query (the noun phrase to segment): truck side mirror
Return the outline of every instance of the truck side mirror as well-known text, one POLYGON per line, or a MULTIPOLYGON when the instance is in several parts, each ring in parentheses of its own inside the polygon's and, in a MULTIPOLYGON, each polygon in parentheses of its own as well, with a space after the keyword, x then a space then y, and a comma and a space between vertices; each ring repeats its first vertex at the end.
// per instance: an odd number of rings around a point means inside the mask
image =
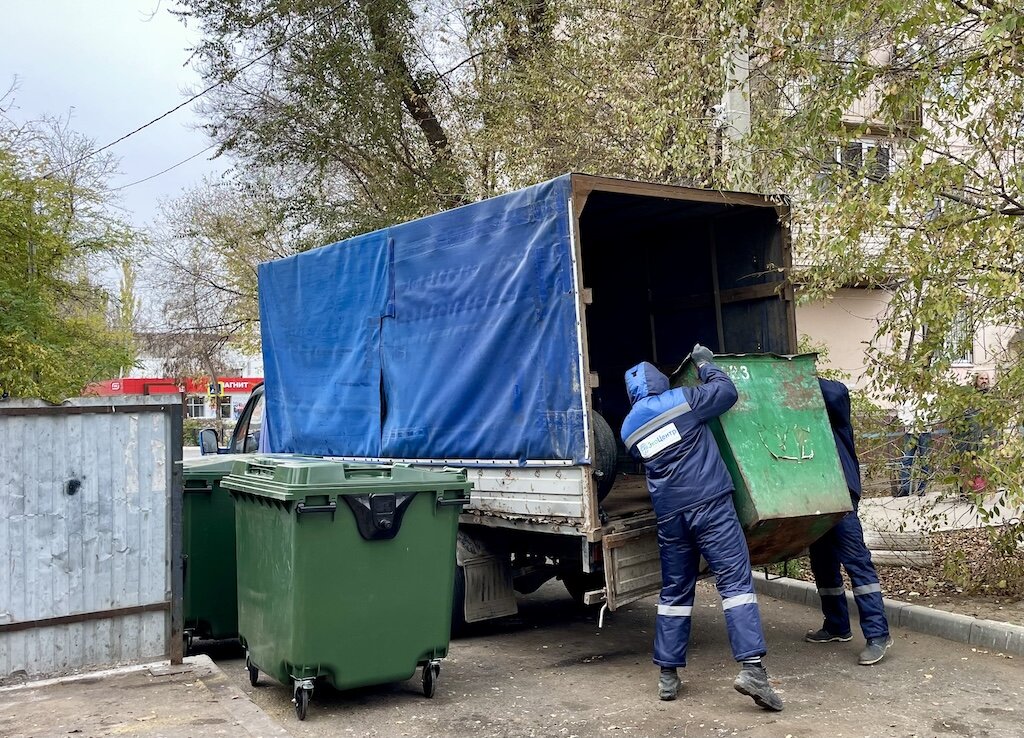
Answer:
POLYGON ((199 433, 199 442, 201 455, 215 455, 219 453, 219 440, 217 432, 214 428, 204 428, 199 433))

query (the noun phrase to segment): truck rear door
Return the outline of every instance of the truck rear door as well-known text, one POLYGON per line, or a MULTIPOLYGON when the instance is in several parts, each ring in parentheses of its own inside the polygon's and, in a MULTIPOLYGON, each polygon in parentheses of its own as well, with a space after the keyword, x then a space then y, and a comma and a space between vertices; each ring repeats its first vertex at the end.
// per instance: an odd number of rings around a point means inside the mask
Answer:
POLYGON ((606 589, 605 598, 609 610, 614 610, 621 606, 651 595, 661 588, 662 579, 655 518, 652 514, 607 526, 602 541, 606 589))

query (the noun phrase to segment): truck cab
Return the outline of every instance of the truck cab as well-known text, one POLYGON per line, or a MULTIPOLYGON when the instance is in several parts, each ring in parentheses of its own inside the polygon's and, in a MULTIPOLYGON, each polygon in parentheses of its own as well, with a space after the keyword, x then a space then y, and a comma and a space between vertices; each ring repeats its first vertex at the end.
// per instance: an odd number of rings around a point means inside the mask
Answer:
POLYGON ((199 436, 200 451, 202 455, 250 453, 259 451, 263 425, 265 402, 264 384, 260 383, 253 390, 235 425, 227 445, 222 448, 217 431, 213 428, 206 428, 200 431, 199 436))

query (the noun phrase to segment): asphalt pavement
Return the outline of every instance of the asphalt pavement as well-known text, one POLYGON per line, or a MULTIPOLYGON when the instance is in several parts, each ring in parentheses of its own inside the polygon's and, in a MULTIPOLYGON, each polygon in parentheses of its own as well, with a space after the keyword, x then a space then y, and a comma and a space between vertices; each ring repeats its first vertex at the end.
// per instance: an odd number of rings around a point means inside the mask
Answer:
POLYGON ((656 599, 651 597, 606 616, 604 629, 597 628, 596 612, 577 611, 558 583, 552 582, 520 601, 520 615, 480 627, 470 637, 454 640, 433 700, 423 698, 418 674, 408 682, 340 693, 318 686, 304 722, 296 720, 289 690, 261 674, 259 687, 250 687, 241 654, 222 650, 212 655, 236 686, 294 736, 476 736, 480 738, 525 736, 762 736, 775 738, 809 736, 976 736, 1017 738, 1024 733, 1021 720, 1024 673, 1020 659, 894 627, 895 646, 880 665, 864 668, 855 662, 863 640, 821 646, 802 642, 804 631, 821 623, 814 608, 760 596, 769 652, 767 667, 787 706, 782 713, 766 713, 731 688, 737 669, 730 655, 718 597, 706 581, 699 586, 688 668, 682 671, 684 686, 676 702, 660 702, 656 695, 657 669, 650 661, 656 599))

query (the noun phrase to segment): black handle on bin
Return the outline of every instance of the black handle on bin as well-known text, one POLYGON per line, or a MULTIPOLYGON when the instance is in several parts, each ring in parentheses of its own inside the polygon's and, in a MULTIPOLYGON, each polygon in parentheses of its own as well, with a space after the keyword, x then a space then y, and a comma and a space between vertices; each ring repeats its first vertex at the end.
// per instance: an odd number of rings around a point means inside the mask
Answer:
POLYGON ((333 522, 337 506, 333 501, 326 505, 306 505, 305 503, 299 502, 296 506, 296 511, 297 515, 320 513, 330 513, 333 522))
POLYGON ((200 487, 196 486, 186 486, 182 489, 184 494, 212 494, 213 488, 211 484, 210 485, 200 487))
POLYGON ((469 505, 471 500, 469 496, 461 498, 445 498, 439 494, 436 500, 436 504, 439 506, 465 506, 469 505))

